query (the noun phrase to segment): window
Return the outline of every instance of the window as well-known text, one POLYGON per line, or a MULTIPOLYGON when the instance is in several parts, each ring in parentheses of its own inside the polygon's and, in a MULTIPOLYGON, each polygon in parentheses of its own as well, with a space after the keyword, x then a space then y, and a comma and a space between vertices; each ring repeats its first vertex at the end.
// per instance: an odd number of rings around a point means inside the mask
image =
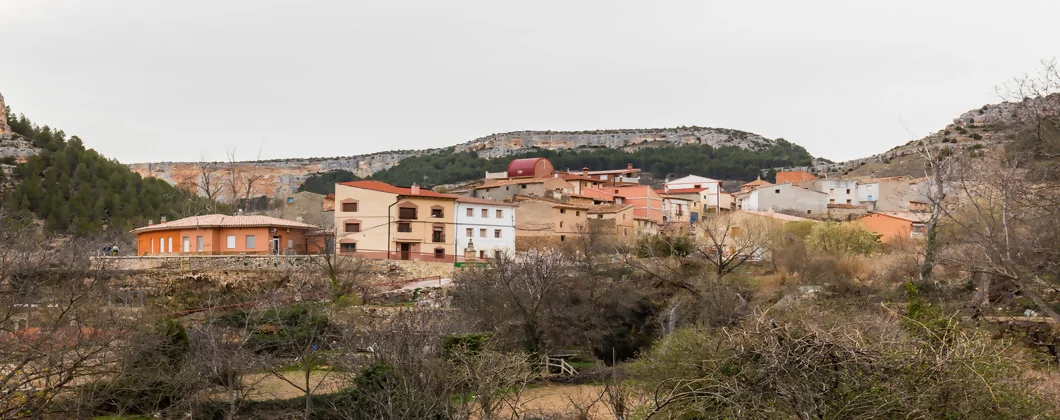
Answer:
POLYGON ((626 214, 623 214, 622 216, 623 220, 626 220, 626 214))
POLYGON ((204 237, 202 236, 197 236, 196 239, 196 246, 197 252, 203 252, 204 250, 204 237))
POLYGON ((171 237, 166 239, 168 239, 168 252, 170 253, 174 252, 172 250, 172 246, 173 238, 171 237))
POLYGON ((357 212, 358 210, 358 203, 354 202, 350 203, 342 203, 342 211, 345 212, 357 212))
POLYGON ((431 217, 434 218, 442 218, 443 216, 443 209, 439 208, 435 209, 431 209, 431 217))
POLYGON ((482 209, 481 210, 481 217, 486 218, 488 218, 488 209, 484 209, 486 208, 482 209))
POLYGON ((245 240, 245 244, 247 249, 255 249, 256 242, 256 238, 255 235, 246 235, 245 240))
POLYGON ((846 194, 850 194, 851 189, 850 191, 850 189, 846 189, 846 194))
POLYGON ((342 243, 340 247, 341 251, 344 252, 356 252, 357 250, 356 243, 342 243))
POLYGON ((499 229, 495 229, 494 232, 494 237, 497 238, 501 238, 501 230, 499 229))
POLYGON ((432 230, 432 242, 439 243, 445 242, 444 227, 438 226, 434 226, 432 230))
POLYGON ((597 217, 599 219, 603 219, 603 214, 598 214, 597 217))
POLYGON ((502 254, 502 251, 500 250, 494 250, 494 258, 498 258, 497 259, 501 258, 502 254))
POLYGON ((397 224, 397 228, 398 232, 407 233, 408 233, 412 232, 411 225, 410 223, 405 222, 401 222, 397 224))
POLYGON ((806 214, 810 214, 813 212, 810 210, 805 211, 808 213, 806 214))
POLYGON ((580 216, 580 211, 576 211, 576 216, 580 216))
POLYGON ((417 209, 413 207, 403 207, 399 209, 399 219, 408 219, 412 220, 417 219, 417 209))
POLYGON ((435 248, 434 251, 434 256, 436 259, 440 259, 444 258, 444 249, 442 248, 435 248))
POLYGON ((288 239, 287 244, 287 248, 289 249, 293 249, 294 247, 293 239, 288 239))
POLYGON ((561 235, 560 237, 560 241, 563 242, 565 241, 565 235, 561 235))
POLYGON ((559 226, 560 228, 564 227, 564 222, 562 221, 560 221, 559 226))
POLYGON ((846 204, 852 204, 852 200, 851 199, 847 199, 846 202, 846 204))
POLYGON ((466 216, 469 217, 473 217, 473 208, 467 208, 466 211, 466 216))
POLYGON ((350 233, 360 232, 361 231, 360 224, 361 223, 345 223, 345 232, 350 233))
POLYGON ((835 204, 835 199, 829 199, 829 204, 835 204))
POLYGON ((561 207, 560 212, 561 214, 565 214, 565 209, 562 209, 561 207))
POLYGON ((701 184, 694 184, 694 188, 699 189, 697 188, 701 188, 701 184))
POLYGON ((830 188, 829 190, 829 194, 834 194, 834 188, 830 188))
POLYGON ((187 236, 183 236, 182 239, 182 247, 181 252, 187 253, 190 252, 190 238, 187 236))
POLYGON ((495 213, 496 214, 496 218, 503 218, 503 211, 498 209, 495 213))
POLYGON ((479 253, 479 258, 481 259, 485 259, 485 250, 480 250, 479 253))
POLYGON ((466 231, 466 236, 469 237, 473 237, 473 228, 467 228, 466 231))
POLYGON ((233 235, 230 235, 226 236, 226 245, 227 249, 234 249, 236 246, 236 237, 233 235))
POLYGON ((294 200, 293 201, 293 197, 289 197, 288 196, 287 201, 288 204, 292 204, 294 200))
POLYGON ((778 194, 780 194, 780 189, 775 189, 775 193, 778 194))
POLYGON ((486 236, 486 229, 480 229, 479 233, 481 238, 485 238, 486 236))
POLYGON ((524 189, 528 187, 527 186, 526 184, 520 184, 520 188, 524 189))

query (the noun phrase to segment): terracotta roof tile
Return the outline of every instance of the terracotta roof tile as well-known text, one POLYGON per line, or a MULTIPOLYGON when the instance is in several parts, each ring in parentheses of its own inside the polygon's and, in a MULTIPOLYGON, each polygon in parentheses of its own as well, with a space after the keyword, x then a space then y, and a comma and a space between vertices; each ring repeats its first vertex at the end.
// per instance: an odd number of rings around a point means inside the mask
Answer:
POLYGON ((133 232, 140 232, 162 230, 219 227, 271 227, 305 229, 315 229, 314 225, 261 215, 246 215, 234 216, 218 214, 209 214, 211 215, 194 216, 143 227, 133 230, 133 232))
POLYGON ((432 191, 426 188, 421 188, 419 194, 412 194, 411 188, 395 186, 380 181, 370 180, 363 180, 361 181, 343 182, 338 184, 340 185, 370 190, 408 196, 419 196, 437 198, 455 198, 452 196, 432 191))
POLYGON ((626 204, 624 205, 596 205, 589 208, 588 213, 614 213, 622 211, 634 206, 630 204, 626 204))

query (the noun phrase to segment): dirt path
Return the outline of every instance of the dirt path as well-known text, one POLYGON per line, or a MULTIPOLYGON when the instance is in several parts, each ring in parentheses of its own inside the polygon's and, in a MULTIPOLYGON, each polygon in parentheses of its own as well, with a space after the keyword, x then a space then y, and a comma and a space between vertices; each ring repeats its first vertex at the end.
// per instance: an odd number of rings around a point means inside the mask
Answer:
MULTIPOLYGON (((601 397, 604 389, 602 385, 546 385, 546 386, 524 390, 519 396, 518 411, 519 417, 537 414, 541 415, 558 416, 562 418, 582 418, 581 414, 586 413, 588 419, 613 419, 614 415, 607 406, 606 397, 601 397)), ((500 417, 504 418, 513 417, 511 408, 505 408, 500 417)))
MULTIPOLYGON (((245 375, 244 380, 244 385, 253 389, 247 397, 252 400, 258 400, 289 399, 304 396, 304 392, 286 381, 271 374, 263 373, 245 375)), ((317 395, 334 393, 341 389, 343 378, 338 374, 321 371, 313 371, 310 375, 310 386, 314 388, 313 394, 317 395)), ((305 383, 304 372, 282 372, 283 377, 302 387, 305 383)))

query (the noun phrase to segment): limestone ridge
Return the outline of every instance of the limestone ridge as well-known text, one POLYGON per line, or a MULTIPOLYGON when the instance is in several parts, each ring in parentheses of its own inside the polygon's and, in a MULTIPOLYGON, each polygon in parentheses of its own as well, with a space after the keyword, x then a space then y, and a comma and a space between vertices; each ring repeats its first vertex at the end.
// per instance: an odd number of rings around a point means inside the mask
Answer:
MULTIPOLYGON (((644 147, 673 146, 688 144, 702 144, 716 147, 733 146, 756 150, 771 147, 776 142, 759 135, 736 130, 693 126, 672 128, 578 131, 524 131, 494 134, 456 145, 451 148, 458 152, 476 152, 480 157, 491 158, 504 157, 537 149, 554 150, 570 150, 584 148, 619 148, 631 150, 644 147)), ((253 162, 239 162, 235 164, 239 171, 261 177, 261 181, 254 186, 255 193, 272 197, 284 197, 294 193, 311 174, 336 170, 347 170, 361 177, 366 177, 395 165, 404 158, 440 152, 445 149, 428 149, 415 151, 394 151, 344 157, 287 159, 253 162)), ((154 177, 191 191, 201 176, 199 162, 130 163, 130 169, 145 177, 154 177)), ((216 163, 215 169, 220 177, 229 163, 216 163)))
POLYGON ((4 118, 0 118, 0 137, 10 133, 11 130, 7 122, 6 115, 6 107, 3 96, 4 95, 0 94, 0 111, 4 111, 4 118))

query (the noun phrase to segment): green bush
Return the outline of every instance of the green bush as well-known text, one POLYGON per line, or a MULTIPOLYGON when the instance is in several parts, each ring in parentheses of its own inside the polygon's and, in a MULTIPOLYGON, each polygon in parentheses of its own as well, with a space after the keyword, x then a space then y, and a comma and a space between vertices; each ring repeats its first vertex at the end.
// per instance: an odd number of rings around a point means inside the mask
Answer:
POLYGON ((881 245, 880 235, 863 229, 852 223, 845 223, 827 222, 815 224, 806 238, 807 247, 812 251, 832 255, 866 255, 871 254, 879 250, 881 245))
POLYGON ((216 317, 214 321, 220 325, 235 328, 251 330, 246 346, 258 352, 280 354, 293 354, 315 344, 320 349, 326 348, 336 330, 326 317, 315 313, 311 304, 299 303, 294 305, 270 309, 265 311, 250 312, 239 310, 230 312, 216 317))
POLYGON ((695 245, 689 237, 683 236, 655 235, 641 237, 637 240, 636 247, 636 253, 638 257, 643 258, 655 257, 676 256, 680 257, 687 256, 695 250, 695 245))

